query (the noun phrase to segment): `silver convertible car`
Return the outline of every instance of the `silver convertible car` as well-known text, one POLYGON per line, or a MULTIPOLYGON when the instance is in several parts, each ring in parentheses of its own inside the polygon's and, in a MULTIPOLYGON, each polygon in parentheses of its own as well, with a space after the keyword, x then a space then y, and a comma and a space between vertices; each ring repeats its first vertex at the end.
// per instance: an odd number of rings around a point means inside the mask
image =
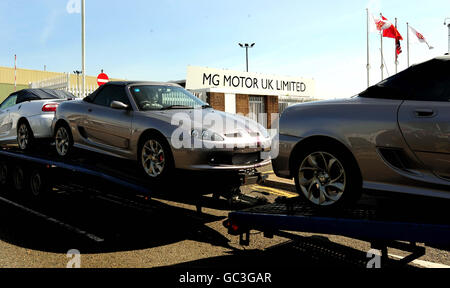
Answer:
POLYGON ((0 144, 17 144, 21 150, 29 150, 37 140, 49 140, 53 138, 51 127, 55 112, 57 107, 61 102, 66 101, 74 97, 71 93, 59 90, 43 89, 25 89, 13 93, 6 98, 0 106, 0 144))
POLYGON ((193 170, 235 170, 250 169, 270 164, 270 159, 265 158, 272 142, 265 128, 250 119, 214 110, 207 104, 177 84, 146 82, 109 82, 84 99, 62 103, 57 110, 53 125, 56 150, 60 157, 67 157, 74 147, 113 156, 137 161, 145 175, 152 179, 158 180, 169 175, 174 168, 193 170), (225 123, 232 123, 232 125, 221 125, 225 123))
POLYGON ((353 98, 340 100, 314 102, 296 105, 287 108, 280 118, 280 149, 278 158, 272 161, 275 174, 285 178, 295 178, 298 193, 314 206, 330 207, 353 203, 364 189, 412 194, 450 199, 450 56, 443 56, 411 67, 371 87, 353 98))

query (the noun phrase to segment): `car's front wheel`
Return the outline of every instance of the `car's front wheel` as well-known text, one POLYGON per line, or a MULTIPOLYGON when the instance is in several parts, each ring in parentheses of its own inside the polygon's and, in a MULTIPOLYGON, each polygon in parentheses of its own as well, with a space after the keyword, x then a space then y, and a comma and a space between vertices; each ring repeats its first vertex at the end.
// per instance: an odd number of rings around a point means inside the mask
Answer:
POLYGON ((68 157, 71 152, 73 148, 73 140, 71 132, 68 126, 69 125, 61 124, 57 126, 55 134, 55 144, 56 150, 59 156, 63 158, 68 157))
POLYGON ((140 146, 139 153, 139 161, 141 169, 148 178, 152 180, 161 180, 171 173, 173 169, 173 160, 171 151, 169 146, 166 142, 161 136, 157 135, 149 135, 142 141, 140 146))
POLYGON ((316 207, 340 207, 352 205, 359 198, 361 189, 361 183, 358 171, 351 159, 342 150, 329 147, 325 146, 316 146, 312 149, 306 149, 299 158, 295 168, 295 172, 294 176, 297 190, 301 197, 305 199, 310 204, 316 207))

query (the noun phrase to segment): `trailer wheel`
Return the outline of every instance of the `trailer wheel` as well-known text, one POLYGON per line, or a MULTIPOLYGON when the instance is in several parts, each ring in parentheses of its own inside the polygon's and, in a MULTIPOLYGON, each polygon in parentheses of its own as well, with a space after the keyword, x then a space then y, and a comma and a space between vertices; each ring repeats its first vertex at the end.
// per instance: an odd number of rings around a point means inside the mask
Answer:
POLYGON ((9 171, 8 170, 8 166, 6 162, 0 162, 0 186, 6 186, 8 182, 9 171))
POLYGON ((25 188, 25 178, 26 176, 25 171, 22 167, 18 166, 15 166, 12 172, 13 184, 14 189, 17 191, 23 191, 25 188))
POLYGON ((34 169, 30 175, 29 182, 29 186, 31 194, 32 197, 36 199, 41 198, 42 198, 47 195, 48 189, 48 184, 46 180, 45 174, 43 174, 40 170, 36 169, 35 171, 34 169))

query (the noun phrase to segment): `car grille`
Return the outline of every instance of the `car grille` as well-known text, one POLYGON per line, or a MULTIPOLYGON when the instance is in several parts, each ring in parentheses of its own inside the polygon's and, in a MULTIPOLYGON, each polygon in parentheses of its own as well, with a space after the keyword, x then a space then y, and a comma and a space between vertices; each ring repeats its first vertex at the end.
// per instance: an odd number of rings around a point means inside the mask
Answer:
POLYGON ((261 161, 260 152, 254 152, 252 153, 212 153, 209 158, 209 164, 214 165, 248 165, 255 164, 261 161))
MULTIPOLYGON (((225 137, 234 138, 239 138, 244 136, 239 132, 235 132, 237 133, 228 133, 224 134, 225 137)), ((249 136, 252 137, 259 137, 261 136, 260 133, 256 132, 248 132, 249 136)))

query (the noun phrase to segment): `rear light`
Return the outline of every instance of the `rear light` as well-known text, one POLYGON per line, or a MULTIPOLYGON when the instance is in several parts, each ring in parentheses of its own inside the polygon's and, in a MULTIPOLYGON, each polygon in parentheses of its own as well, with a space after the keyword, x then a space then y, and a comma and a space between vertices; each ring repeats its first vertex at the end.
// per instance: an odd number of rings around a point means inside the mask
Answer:
POLYGON ((42 111, 45 112, 56 112, 56 110, 59 104, 57 103, 47 103, 49 104, 45 104, 42 108, 42 111))
POLYGON ((229 219, 228 219, 223 222, 224 227, 228 229, 228 233, 231 235, 237 235, 241 234, 244 230, 245 229, 241 229, 241 227, 235 223, 231 223, 233 222, 229 219))

